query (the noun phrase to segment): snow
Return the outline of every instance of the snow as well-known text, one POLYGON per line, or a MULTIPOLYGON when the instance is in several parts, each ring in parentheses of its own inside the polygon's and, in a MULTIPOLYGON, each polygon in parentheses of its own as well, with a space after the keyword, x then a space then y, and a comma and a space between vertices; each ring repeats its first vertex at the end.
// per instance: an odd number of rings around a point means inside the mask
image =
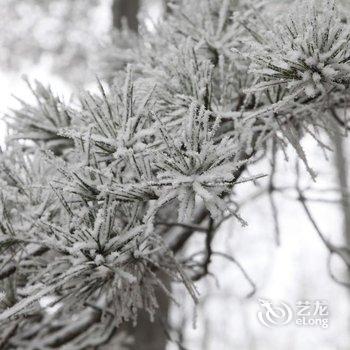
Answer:
MULTIPOLYGON (((219 349, 251 347, 255 340, 247 339, 247 333, 257 335, 262 349, 277 346, 283 349, 292 336, 298 349, 325 345, 328 338, 337 339, 337 345, 346 344, 346 322, 340 308, 349 309, 346 292, 330 281, 326 269, 327 252, 301 212, 299 202, 287 203, 282 199, 284 191, 278 192, 278 208, 282 219, 282 247, 275 247, 266 199, 259 199, 266 190, 267 180, 258 175, 270 170, 267 161, 256 162, 259 156, 270 151, 269 140, 274 138, 279 147, 278 164, 285 168, 277 172, 279 185, 292 188, 295 182, 293 162, 286 164, 283 154, 300 159, 309 173, 302 178, 310 188, 315 177, 314 169, 322 171, 326 165, 317 163, 321 157, 309 143, 313 136, 321 147, 319 136, 327 118, 317 101, 310 101, 306 107, 299 99, 325 93, 330 84, 337 86, 338 78, 347 78, 349 70, 338 61, 347 53, 346 42, 342 38, 322 57, 317 50, 305 56, 306 40, 316 40, 311 25, 303 20, 311 13, 306 7, 297 29, 302 31, 297 38, 260 45, 254 42, 252 74, 263 81, 248 78, 236 91, 237 76, 244 77, 249 63, 236 70, 227 63, 233 59, 231 47, 239 44, 232 35, 240 30, 226 30, 225 18, 232 3, 213 0, 214 8, 203 2, 193 11, 193 2, 187 1, 182 11, 191 10, 194 16, 189 20, 182 15, 171 38, 185 47, 157 57, 145 49, 143 58, 134 71, 130 68, 115 79, 116 87, 105 93, 102 88, 96 90, 96 95, 81 94, 85 110, 76 117, 80 122, 59 133, 75 140, 75 154, 66 153, 64 161, 51 152, 41 161, 48 162, 54 174, 44 174, 56 191, 52 193, 49 186, 44 187, 52 196, 53 205, 46 209, 46 202, 23 204, 32 215, 20 215, 27 225, 6 219, 6 224, 14 224, 14 237, 23 245, 33 241, 50 249, 50 255, 32 259, 38 271, 32 274, 29 264, 20 265, 30 278, 28 284, 19 291, 19 302, 1 312, 0 321, 5 321, 26 312, 31 306, 46 308, 59 289, 65 316, 71 314, 75 321, 72 330, 68 326, 45 340, 55 342, 59 336, 86 326, 90 319, 84 310, 87 293, 100 306, 99 295, 112 307, 102 310, 107 314, 114 313, 115 325, 127 319, 136 319, 138 308, 145 308, 152 317, 156 311, 155 286, 166 289, 153 270, 160 266, 188 289, 179 308, 170 314, 190 317, 189 294, 196 301, 196 291, 179 262, 166 252, 157 221, 161 217, 166 221, 190 224, 199 206, 203 204, 217 223, 229 213, 233 216, 216 235, 214 248, 242 261, 258 286, 258 296, 273 299, 281 298, 293 303, 301 298, 327 297, 334 314, 335 325, 323 333, 314 329, 310 332, 292 327, 269 331, 261 327, 256 320, 257 299, 243 299, 251 289, 237 264, 220 263, 214 253, 210 267, 221 283, 221 290, 209 279, 199 282, 203 304, 199 304, 199 330, 195 333, 187 327, 185 331, 191 349, 201 348, 197 335, 208 336, 208 345, 219 349), (218 77, 209 50, 219 50, 223 75, 218 77), (284 98, 272 93, 272 103, 268 102, 266 91, 276 91, 280 85, 289 91, 284 98), (181 31, 193 33, 193 39, 206 38, 195 43, 190 40, 180 41, 181 31), (144 86, 137 76, 143 73, 154 78, 144 86), (235 109, 239 93, 247 94, 240 108, 235 109), (236 180, 242 167, 248 167, 248 175, 236 180), (249 222, 249 228, 241 228, 239 224, 245 224, 240 214, 249 222), (219 15, 214 22, 211 17, 212 10, 219 15), (307 339, 308 334, 318 335, 319 339, 307 339), (211 338, 207 333, 208 329, 216 331, 211 338), (256 94, 254 104, 250 101, 252 93, 256 94), (156 89, 150 94, 149 87, 155 85, 156 89), (336 292, 340 300, 331 300, 336 292), (151 100, 150 105, 139 101, 151 100), (212 74, 219 79, 211 81, 212 74), (205 297, 212 300, 204 304, 205 297)), ((333 209, 327 210, 319 204, 311 207, 329 238, 341 244, 340 229, 333 224, 341 215, 333 209)), ((195 233, 183 253, 195 253, 203 247, 203 234, 199 239, 195 233)), ((323 31, 332 12, 328 7, 317 22, 323 31)), ((165 31, 158 34, 157 41, 170 39, 165 31)), ((151 37, 149 47, 162 50, 161 42, 154 44, 151 37)), ((3 191, 11 192, 10 185, 1 187, 3 191)), ((33 187, 28 175, 28 189, 33 187)), ((168 230, 169 234, 176 235, 176 230, 168 230)), ((10 211, 11 219, 18 213, 10 211)), ((325 186, 331 182, 326 176, 325 186)), ((272 39, 272 32, 265 38, 272 39)))

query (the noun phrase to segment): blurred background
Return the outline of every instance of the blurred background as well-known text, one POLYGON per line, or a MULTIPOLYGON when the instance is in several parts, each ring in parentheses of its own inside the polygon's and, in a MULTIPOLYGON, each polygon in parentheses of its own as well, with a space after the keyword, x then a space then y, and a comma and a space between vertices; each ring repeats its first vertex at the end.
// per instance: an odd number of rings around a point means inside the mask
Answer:
MULTIPOLYGON (((235 221, 227 221, 215 239, 215 250, 226 253, 238 260, 251 280, 250 284, 237 265, 219 257, 213 260, 211 271, 215 277, 208 277, 197 284, 202 299, 196 311, 189 297, 175 287, 175 297, 182 302, 180 306, 172 305, 169 316, 170 338, 168 349, 212 350, 247 349, 309 349, 313 347, 321 350, 350 349, 350 291, 334 281, 327 267, 328 251, 320 239, 292 189, 295 181, 295 156, 291 149, 288 153, 289 162, 283 162, 284 154, 278 154, 280 167, 276 169, 275 186, 283 188, 274 198, 277 209, 280 244, 276 246, 276 219, 272 215, 270 199, 262 189, 251 184, 246 184, 239 187, 236 200, 240 203, 242 216, 249 222, 249 227, 242 228, 235 221), (269 328, 258 322, 257 314, 260 309, 259 297, 276 302, 283 301, 294 307, 298 301, 324 300, 327 304, 329 313, 329 327, 287 325, 269 328), (249 297, 254 284, 257 293, 249 297)), ((17 106, 16 97, 29 101, 32 97, 22 78, 24 74, 31 80, 37 79, 45 85, 50 84, 53 90, 68 101, 85 89, 95 90, 96 77, 103 77, 106 59, 103 54, 116 44, 120 47, 135 39, 132 31, 126 36, 113 34, 114 29, 123 27, 122 17, 126 16, 130 28, 135 32, 139 30, 153 30, 162 17, 165 5, 162 0, 127 1, 95 0, 1 0, 0 13, 0 110, 2 114, 17 106)), ((303 142, 311 164, 318 174, 317 183, 313 182, 308 174, 301 173, 302 186, 306 188, 312 213, 325 236, 334 244, 350 244, 350 209, 348 201, 349 140, 334 140, 335 153, 327 159, 313 140, 306 138, 303 142)), ((341 280, 347 279, 345 268, 338 260, 331 259, 332 271, 341 280)), ((257 163, 254 173, 263 172, 270 166, 268 160, 257 163)), ((6 131, 4 123, 0 124, 0 141, 4 142, 6 131)), ((275 11, 283 11, 283 1, 276 1, 275 11)), ((196 245, 197 236, 193 236, 189 250, 196 245)), ((109 64, 113 64, 113 54, 109 59, 109 64)))

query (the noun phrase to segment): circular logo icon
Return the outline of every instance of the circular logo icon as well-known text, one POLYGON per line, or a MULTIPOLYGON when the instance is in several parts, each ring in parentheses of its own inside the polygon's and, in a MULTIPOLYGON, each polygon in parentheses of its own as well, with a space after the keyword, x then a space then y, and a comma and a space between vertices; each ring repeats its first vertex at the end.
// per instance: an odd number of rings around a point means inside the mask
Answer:
POLYGON ((265 299, 258 299, 261 309, 257 314, 258 319, 260 323, 269 328, 278 326, 282 326, 288 324, 292 320, 293 314, 291 307, 285 302, 281 301, 277 304, 273 303, 269 300, 265 299))

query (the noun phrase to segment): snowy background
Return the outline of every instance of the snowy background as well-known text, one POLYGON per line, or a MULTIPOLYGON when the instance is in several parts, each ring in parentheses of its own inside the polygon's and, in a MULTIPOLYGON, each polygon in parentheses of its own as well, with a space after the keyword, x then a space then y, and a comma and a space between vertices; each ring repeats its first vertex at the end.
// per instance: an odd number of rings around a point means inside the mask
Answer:
MULTIPOLYGON (((228 221, 215 239, 215 249, 231 254, 244 266, 257 287, 257 293, 251 298, 246 297, 251 288, 236 266, 218 257, 214 259, 211 269, 217 279, 208 278, 200 282, 198 286, 201 296, 201 303, 197 311, 196 329, 193 326, 194 310, 190 299, 179 290, 177 297, 182 300, 181 307, 172 306, 171 317, 174 328, 181 328, 185 349, 221 350, 238 349, 295 349, 299 350, 314 348, 321 350, 350 349, 350 292, 332 281, 327 270, 328 253, 292 192, 276 196, 281 227, 281 245, 276 247, 270 208, 267 196, 257 195, 260 190, 249 183, 239 188, 238 195, 244 202, 249 195, 258 196, 242 207, 242 215, 249 223, 248 227, 242 228, 234 222, 228 221), (260 324, 257 319, 259 297, 277 301, 282 300, 293 306, 299 300, 326 300, 329 306, 329 326, 326 330, 319 327, 302 327, 291 324, 283 327, 267 328, 260 324)), ((64 12, 64 5, 58 6, 53 17, 22 1, 21 10, 26 15, 21 18, 9 17, 13 22, 11 26, 5 21, 7 5, 0 9, 2 37, 0 50, 0 109, 2 114, 18 105, 13 95, 30 101, 27 87, 21 78, 23 74, 52 86, 53 90, 68 100, 84 88, 94 89, 94 76, 98 74, 98 50, 87 52, 88 58, 83 55, 63 55, 65 41, 56 44, 62 29, 58 24, 60 11, 64 12), (31 59, 31 47, 22 53, 15 48, 28 46, 25 31, 34 29, 30 34, 45 49, 39 54, 35 51, 36 59, 31 59), (57 55, 68 62, 57 70, 57 55), (74 79, 70 74, 70 69, 74 70, 74 79), (8 45, 15 40, 15 46, 8 45)), ((313 141, 305 138, 304 143, 312 166, 319 175, 316 185, 305 175, 304 181, 313 187, 313 199, 327 198, 331 203, 316 200, 311 206, 313 213, 324 233, 334 243, 342 243, 342 214, 335 193, 329 190, 337 186, 333 158, 327 160, 313 141)), ((95 1, 85 18, 76 17, 70 24, 72 28, 68 50, 89 38, 86 44, 97 48, 105 43, 111 26, 110 1, 95 1)), ((278 162, 284 165, 278 168, 276 184, 284 187, 293 186, 294 176, 293 152, 290 151, 290 163, 278 162)), ((160 7, 156 1, 148 1, 146 10, 150 15, 148 26, 160 14, 160 7)), ((0 127, 0 137, 3 144, 6 131, 3 122, 0 127)), ((335 262, 334 268, 340 277, 344 268, 335 262)), ((178 349, 177 344, 170 344, 169 349, 178 349)), ((8 5, 11 0, 1 0, 8 5)), ((82 52, 86 53, 82 44, 82 52)))

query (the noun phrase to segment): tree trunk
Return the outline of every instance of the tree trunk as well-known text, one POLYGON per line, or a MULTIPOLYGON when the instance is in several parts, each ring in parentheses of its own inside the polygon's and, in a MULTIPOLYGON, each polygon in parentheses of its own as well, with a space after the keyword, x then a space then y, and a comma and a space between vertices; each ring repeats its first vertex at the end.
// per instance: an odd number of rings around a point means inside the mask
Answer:
MULTIPOLYGON (((170 303, 170 299, 163 291, 159 291, 157 298, 159 304, 159 308, 155 316, 154 322, 150 321, 149 315, 145 310, 140 311, 137 323, 135 327, 130 323, 123 325, 120 330, 124 330, 129 335, 133 338, 131 344, 124 348, 128 350, 165 350, 168 341, 167 332, 167 322, 170 303)), ((164 284, 170 289, 170 285, 166 276, 159 276, 164 284)))
POLYGON ((114 0, 112 5, 113 25, 117 28, 121 28, 122 26, 123 19, 125 19, 130 29, 136 32, 138 31, 138 27, 139 23, 138 20, 138 16, 140 1, 138 0, 114 0))
MULTIPOLYGON (((348 164, 345 144, 346 140, 342 136, 340 127, 336 125, 338 133, 332 136, 332 140, 335 147, 334 161, 335 163, 338 181, 338 184, 340 188, 341 196, 341 204, 343 215, 343 230, 344 238, 346 246, 350 249, 350 210, 348 174, 348 164)), ((350 272, 348 272, 348 279, 350 282, 350 272)), ((350 316, 347 321, 350 325, 350 316)))
POLYGON ((338 183, 340 189, 341 197, 341 203, 343 215, 343 230, 344 234, 345 242, 348 248, 350 248, 350 214, 349 197, 348 190, 349 192, 348 175, 348 164, 346 155, 345 150, 345 144, 346 140, 341 135, 341 130, 337 125, 338 129, 338 133, 332 136, 333 141, 335 148, 334 161, 335 161, 338 183))
MULTIPOLYGON (((117 330, 117 333, 124 331, 133 338, 131 343, 123 346, 123 349, 134 350, 165 350, 168 340, 166 331, 170 299, 162 290, 158 294, 157 298, 159 306, 154 322, 151 322, 149 316, 145 311, 141 311, 139 315, 137 324, 135 327, 130 323, 125 324, 117 330)), ((138 18, 138 14, 140 2, 139 0, 114 0, 112 5, 113 21, 113 25, 117 28, 121 28, 124 17, 130 29, 137 32, 139 27, 138 18)), ((163 276, 157 276, 160 277, 164 285, 170 290, 170 283, 167 277, 163 276)), ((103 349, 115 349, 113 342, 113 338, 110 343, 103 349)))
MULTIPOLYGON (((163 290, 159 290, 157 294, 157 299, 159 306, 153 322, 151 322, 149 314, 145 310, 139 311, 136 327, 132 322, 124 323, 118 328, 108 343, 98 349, 103 350, 165 350, 169 339, 168 334, 168 315, 170 304, 170 298, 165 294, 163 290)), ((170 290, 170 286, 169 277, 158 275, 164 285, 170 290)))

